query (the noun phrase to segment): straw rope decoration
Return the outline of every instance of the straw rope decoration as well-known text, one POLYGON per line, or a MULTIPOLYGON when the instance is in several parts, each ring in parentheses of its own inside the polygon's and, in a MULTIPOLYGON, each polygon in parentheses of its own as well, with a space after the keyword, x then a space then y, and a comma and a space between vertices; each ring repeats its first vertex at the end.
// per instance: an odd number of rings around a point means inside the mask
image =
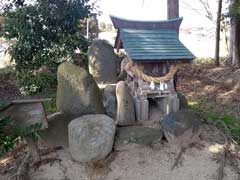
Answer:
POLYGON ((144 80, 144 81, 157 83, 164 82, 171 80, 177 71, 178 69, 178 65, 173 66, 171 67, 169 72, 165 75, 160 77, 156 77, 150 76, 144 73, 138 66, 134 66, 132 61, 131 61, 127 63, 124 68, 126 71, 127 72, 131 72, 137 77, 140 79, 144 80))

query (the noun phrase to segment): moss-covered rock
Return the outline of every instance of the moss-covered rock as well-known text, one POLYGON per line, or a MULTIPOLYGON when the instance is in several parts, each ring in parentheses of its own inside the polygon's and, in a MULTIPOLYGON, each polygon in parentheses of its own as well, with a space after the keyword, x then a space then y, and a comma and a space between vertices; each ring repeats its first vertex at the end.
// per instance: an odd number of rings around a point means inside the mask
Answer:
POLYGON ((66 62, 61 64, 58 68, 58 83, 56 103, 57 105, 57 109, 65 114, 71 115, 71 117, 78 117, 85 114, 92 114, 103 113, 104 111, 101 94, 97 85, 93 78, 84 68, 66 62))

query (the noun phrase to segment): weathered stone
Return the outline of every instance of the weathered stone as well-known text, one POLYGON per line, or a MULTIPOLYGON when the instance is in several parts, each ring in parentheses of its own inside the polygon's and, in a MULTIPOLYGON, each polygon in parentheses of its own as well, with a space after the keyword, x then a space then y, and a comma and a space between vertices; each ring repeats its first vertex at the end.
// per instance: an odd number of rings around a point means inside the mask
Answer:
POLYGON ((57 97, 56 101, 57 107, 59 111, 64 113, 73 117, 78 117, 85 114, 92 114, 103 113, 104 111, 101 94, 97 85, 93 78, 85 69, 66 62, 61 64, 58 68, 58 80, 57 97))
POLYGON ((152 128, 136 126, 130 126, 128 127, 122 127, 117 129, 116 137, 115 140, 114 149, 117 150, 125 149, 127 145, 132 144, 146 145, 145 146, 153 145, 156 143, 160 142, 163 136, 163 134, 160 128, 152 128))
POLYGON ((127 63, 131 61, 127 55, 124 59, 123 57, 123 60, 121 62, 121 71, 118 77, 118 81, 123 80, 125 80, 127 76, 127 74, 124 68, 127 63))
POLYGON ((114 85, 108 85, 104 88, 103 93, 103 103, 105 110, 106 114, 111 117, 114 118, 115 118, 116 114, 116 86, 114 85))
POLYGON ((181 93, 177 93, 179 101, 179 107, 180 109, 184 109, 188 108, 188 102, 185 96, 181 93))
POLYGON ((199 140, 199 136, 201 132, 201 130, 199 116, 192 111, 190 110, 186 110, 186 109, 178 112, 172 113, 164 117, 163 118, 160 122, 164 135, 169 143, 173 144, 177 144, 185 147, 186 146, 199 140))
POLYGON ((121 82, 118 82, 116 87, 117 105, 117 125, 127 125, 134 124, 135 122, 135 113, 134 100, 130 92, 130 90, 128 86, 124 81, 119 81, 121 82))
POLYGON ((115 55, 113 47, 106 41, 104 40, 95 40, 90 47, 88 51, 89 71, 93 76, 95 80, 99 83, 115 83, 117 79, 117 73, 116 66, 118 59, 119 58, 115 55))
POLYGON ((38 102, 36 103, 24 103, 12 104, 8 104, 3 111, 0 112, 0 119, 9 115, 16 124, 18 126, 21 128, 25 128, 35 124, 38 123, 42 124, 41 125, 41 129, 45 129, 48 128, 48 124, 46 118, 44 108, 42 104, 43 103, 38 102))
POLYGON ((72 157, 76 160, 80 162, 84 162, 95 161, 103 159, 112 151, 116 127, 113 119, 105 115, 97 114, 99 115, 86 115, 71 121, 68 127, 69 141, 69 147, 72 157))

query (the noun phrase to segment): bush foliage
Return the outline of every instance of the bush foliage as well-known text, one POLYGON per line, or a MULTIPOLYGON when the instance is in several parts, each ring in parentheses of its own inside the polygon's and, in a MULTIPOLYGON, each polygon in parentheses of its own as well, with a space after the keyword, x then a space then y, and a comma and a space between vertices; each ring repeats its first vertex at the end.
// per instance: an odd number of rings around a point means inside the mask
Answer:
POLYGON ((38 71, 43 65, 47 66, 49 71, 55 75, 56 75, 57 66, 64 61, 71 61, 75 50, 77 48, 81 49, 82 54, 86 53, 88 46, 88 42, 81 33, 81 26, 79 26, 80 20, 85 18, 91 15, 91 8, 88 4, 88 0, 38 0, 34 3, 22 6, 18 6, 14 8, 5 10, 3 14, 4 22, 1 28, 1 36, 10 40, 15 40, 15 43, 12 43, 8 51, 12 59, 16 64, 17 75, 19 84, 28 95, 36 92, 40 92, 53 85, 56 85, 56 76, 50 77, 52 76, 45 76, 39 75, 38 71))
POLYGON ((240 15, 240 0, 235 0, 234 2, 230 7, 230 15, 231 17, 238 18, 239 21, 240 15))
POLYGON ((37 123, 28 127, 24 129, 19 128, 12 119, 8 116, 1 119, 0 120, 0 155, 4 154, 5 153, 14 148, 14 147, 22 138, 27 137, 34 138, 32 139, 37 140, 39 136, 40 131, 42 124, 38 123, 37 123))

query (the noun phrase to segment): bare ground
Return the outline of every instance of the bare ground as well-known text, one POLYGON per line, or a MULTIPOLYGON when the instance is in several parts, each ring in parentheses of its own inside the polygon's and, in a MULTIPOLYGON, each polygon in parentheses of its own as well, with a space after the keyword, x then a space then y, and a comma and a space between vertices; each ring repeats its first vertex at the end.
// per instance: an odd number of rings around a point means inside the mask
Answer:
MULTIPOLYGON (((164 141, 161 142, 152 146, 142 146, 134 144, 130 144, 128 145, 120 151, 113 151, 106 160, 93 164, 83 164, 73 161, 69 153, 68 149, 64 149, 53 151, 49 151, 49 153, 43 153, 43 151, 47 152, 49 150, 43 149, 41 151, 43 162, 40 166, 30 166, 29 176, 31 180, 114 180, 176 180, 176 178, 179 180, 219 180, 219 169, 223 155, 225 139, 220 130, 211 125, 203 125, 203 129, 200 143, 188 148, 183 155, 178 166, 174 170, 171 169, 180 150, 178 147, 171 145, 164 141), (51 159, 47 161, 46 159, 51 159)), ((16 168, 26 152, 25 146, 21 151, 16 151, 0 159, 0 164, 1 180, 9 180, 13 179, 16 172, 16 168)), ((235 162, 235 166, 230 163, 231 161, 226 160, 226 165, 223 171, 224 176, 223 180, 240 180, 240 158, 239 147, 232 145, 231 148, 231 152, 234 156, 235 162)))

